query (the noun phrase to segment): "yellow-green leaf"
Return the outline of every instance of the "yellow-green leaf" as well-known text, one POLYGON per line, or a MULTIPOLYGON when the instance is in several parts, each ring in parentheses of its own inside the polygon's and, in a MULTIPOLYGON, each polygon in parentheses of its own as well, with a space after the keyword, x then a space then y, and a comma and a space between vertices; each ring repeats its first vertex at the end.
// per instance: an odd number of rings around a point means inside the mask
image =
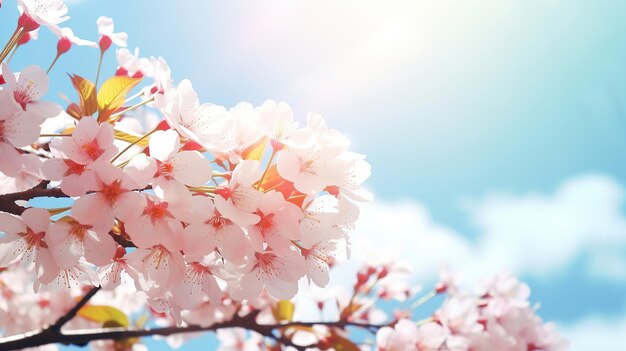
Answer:
POLYGON ((70 78, 74 87, 78 94, 80 99, 80 105, 81 111, 84 116, 89 116, 93 114, 97 111, 98 107, 98 103, 97 99, 96 88, 94 84, 89 80, 80 76, 76 75, 70 75, 70 78))
POLYGON ((127 133, 122 131, 116 130, 115 131, 115 139, 116 139, 130 143, 136 143, 135 145, 143 147, 147 147, 149 140, 149 138, 144 138, 141 140, 138 140, 143 137, 142 136, 138 136, 127 133))
POLYGON ((255 160, 260 161, 263 157, 267 144, 267 138, 265 137, 260 140, 247 148, 243 151, 242 156, 244 160, 255 160))
POLYGON ((127 327, 129 326, 129 322, 128 318, 123 312, 116 308, 111 306, 97 305, 88 305, 83 307, 78 311, 77 315, 81 317, 92 321, 101 323, 105 326, 116 326, 127 327))
POLYGON ((291 322, 294 314, 295 306, 291 301, 287 300, 279 300, 273 310, 273 315, 277 322, 291 322))
POLYGON ((134 78, 123 76, 117 76, 110 78, 103 83, 97 95, 97 101, 99 114, 98 121, 102 122, 108 119, 113 112, 123 106, 127 95, 141 80, 141 78, 134 78))

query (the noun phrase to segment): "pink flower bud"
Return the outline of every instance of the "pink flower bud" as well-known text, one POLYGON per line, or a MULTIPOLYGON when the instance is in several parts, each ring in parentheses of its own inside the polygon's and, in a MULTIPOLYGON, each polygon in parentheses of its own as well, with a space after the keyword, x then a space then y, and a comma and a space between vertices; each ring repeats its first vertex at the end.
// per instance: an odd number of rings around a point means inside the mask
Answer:
POLYGON ((30 33, 27 33, 21 37, 18 42, 18 45, 23 45, 30 41, 31 37, 30 33))
POLYGON ((282 150, 284 147, 284 143, 283 145, 280 141, 273 139, 270 142, 270 144, 273 149, 273 150, 278 151, 282 150))
POLYGON ((58 41, 57 46, 57 53, 59 56, 69 51, 72 45, 71 41, 68 38, 64 37, 63 37, 58 41))
POLYGON ((102 53, 109 49, 112 43, 112 40, 107 36, 102 36, 99 41, 99 46, 102 53))
POLYGON ((20 16, 18 20, 18 28, 23 28, 25 32, 29 32, 39 28, 40 25, 25 12, 20 15, 20 16))
POLYGON ((122 67, 118 67, 115 74, 117 76, 126 76, 128 75, 128 71, 122 67))

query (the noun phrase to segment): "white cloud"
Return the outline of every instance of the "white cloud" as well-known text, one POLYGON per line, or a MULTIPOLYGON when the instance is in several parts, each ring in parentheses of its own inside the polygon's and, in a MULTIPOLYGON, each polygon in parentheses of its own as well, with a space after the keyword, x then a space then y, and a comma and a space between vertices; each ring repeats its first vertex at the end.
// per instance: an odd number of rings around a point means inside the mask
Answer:
POLYGON ((474 280, 506 269, 518 274, 530 274, 541 277, 561 270, 584 255, 587 259, 587 272, 597 277, 626 281, 626 219, 621 212, 624 201, 624 188, 610 177, 601 175, 586 175, 564 182, 552 195, 535 193, 518 196, 507 194, 491 194, 482 199, 463 202, 469 215, 477 227, 479 235, 476 240, 470 240, 451 229, 433 222, 425 208, 417 203, 409 201, 390 203, 376 202, 363 206, 357 232, 352 237, 356 247, 373 246, 378 253, 390 253, 410 262, 420 280, 432 278, 440 266, 446 264, 474 280))
POLYGON ((626 350, 626 337, 624 337, 624 331, 626 331, 626 317, 613 320, 608 320, 604 318, 590 318, 568 327, 560 327, 560 333, 570 341, 570 346, 569 351, 587 351, 591 350, 614 351, 621 351, 626 350))

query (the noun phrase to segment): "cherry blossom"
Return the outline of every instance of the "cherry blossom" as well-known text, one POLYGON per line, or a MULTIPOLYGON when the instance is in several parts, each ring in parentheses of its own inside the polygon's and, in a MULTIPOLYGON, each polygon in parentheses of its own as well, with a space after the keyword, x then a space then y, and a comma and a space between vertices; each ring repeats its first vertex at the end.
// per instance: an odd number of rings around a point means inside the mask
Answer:
POLYGON ((115 243, 108 233, 108 228, 105 226, 99 227, 83 224, 71 217, 66 217, 62 220, 59 220, 51 225, 48 234, 47 241, 51 249, 53 258, 59 267, 67 268, 75 265, 84 257, 87 261, 97 265, 103 265, 108 263, 115 254, 116 247, 115 243))
MULTIPOLYGON (((22 169, 23 163, 19 153, 14 147, 24 147, 37 140, 41 122, 38 117, 29 112, 19 112, 19 110, 13 110, 14 106, 9 100, 8 105, 4 103, 5 109, 0 111, 0 171, 8 176, 13 177, 17 176, 22 169)), ((0 101, 8 101, 7 96, 11 93, 6 90, 0 90, 0 101)))
POLYGON ((300 240, 300 221, 303 217, 302 210, 297 206, 285 200, 281 192, 271 191, 264 194, 255 213, 260 218, 258 222, 248 228, 248 234, 252 242, 253 247, 260 252, 263 248, 263 242, 265 242, 271 247, 277 249, 283 249, 288 248, 291 244, 291 240, 300 240))
POLYGON ((109 124, 98 124, 94 119, 86 117, 80 120, 70 138, 63 138, 55 146, 71 160, 80 164, 87 165, 95 162, 99 160, 108 160, 115 156, 117 150, 113 145, 114 136, 113 127, 109 124))
POLYGON ((114 33, 114 24, 113 19, 105 16, 100 16, 97 20, 98 33, 100 36, 99 45, 102 52, 107 51, 111 44, 112 43, 120 47, 127 47, 127 42, 128 36, 126 32, 122 32, 114 33))
POLYGON ((187 265, 184 278, 173 286, 171 289, 174 301, 183 309, 193 309, 204 301, 205 296, 211 303, 219 304, 221 301, 222 292, 217 283, 210 266, 206 266, 199 262, 193 262, 187 265))
POLYGON ((52 270, 57 267, 45 239, 50 223, 50 216, 46 210, 37 208, 29 208, 24 211, 20 217, 5 213, 0 212, 0 231, 4 232, 5 236, 0 239, 0 266, 5 266, 18 261, 23 264, 36 263, 37 278, 46 282, 51 279, 52 270))
POLYGON ((67 27, 62 28, 58 26, 54 25, 50 25, 49 28, 59 39, 57 46, 57 52, 60 54, 66 53, 71 47, 71 45, 85 46, 90 47, 97 47, 97 44, 95 42, 83 39, 76 36, 71 28, 67 27))
MULTIPOLYGON (((33 65, 25 67, 20 73, 17 78, 6 63, 2 63, 2 76, 6 82, 3 96, 1 100, 5 101, 5 99, 12 100, 13 104, 25 111, 31 112, 42 119, 55 116, 59 114, 61 110, 60 106, 51 102, 39 101, 47 92, 49 84, 49 79, 45 71, 38 66, 33 65)), ((5 103, 3 102, 3 106, 10 105, 10 102, 5 103)), ((40 125, 43 120, 39 120, 37 125, 40 125)), ((13 106, 9 107, 10 111, 14 109, 13 106)))
POLYGON ((257 209, 262 200, 263 194, 252 186, 260 179, 262 172, 259 161, 248 160, 237 165, 228 184, 223 185, 217 190, 218 196, 214 199, 216 208, 225 217, 242 226, 254 224, 260 221, 261 217, 254 213, 257 209))
POLYGON ((147 58, 139 57, 139 48, 135 49, 134 53, 131 53, 127 48, 121 48, 116 50, 116 55, 119 67, 117 73, 119 75, 125 75, 132 77, 140 78, 144 76, 152 76, 152 62, 147 58))
POLYGON ((209 150, 216 150, 225 151, 231 149, 232 142, 225 136, 232 125, 232 118, 224 107, 212 104, 200 104, 198 97, 189 80, 182 80, 177 87, 155 96, 155 102, 169 124, 174 128, 183 136, 197 142, 209 150))
POLYGON ((237 296, 248 299, 251 299, 259 295, 263 287, 267 288, 270 295, 278 299, 290 299, 294 297, 298 290, 298 280, 304 273, 304 263, 302 258, 299 254, 292 250, 276 251, 266 250, 261 252, 255 252, 254 257, 249 264, 249 271, 245 273, 241 279, 241 291, 234 293, 237 296))
POLYGON ((70 16, 66 16, 68 9, 63 0, 18 0, 18 6, 23 12, 40 25, 54 25, 66 21, 70 16))
POLYGON ((86 189, 93 192, 77 199, 72 207, 72 212, 74 216, 80 218, 81 223, 98 226, 111 227, 116 217, 122 220, 138 216, 142 209, 136 205, 143 200, 142 195, 132 190, 136 188, 136 184, 126 175, 120 170, 106 163, 99 163, 95 165, 96 183, 92 186, 87 186, 86 189))
POLYGON ((149 146, 151 157, 155 159, 157 170, 155 175, 154 184, 162 188, 169 195, 174 197, 178 194, 185 193, 184 185, 195 186, 201 186, 207 183, 212 177, 212 171, 210 161, 205 158, 200 152, 191 150, 180 151, 181 146, 179 136, 177 132, 173 130, 157 131, 150 138, 149 146))
POLYGON ((38 156, 30 154, 21 154, 16 162, 17 165, 21 165, 21 169, 13 177, 0 172, 0 194, 14 193, 27 190, 32 188, 41 182, 42 178, 43 178, 40 171, 42 163, 42 161, 38 156))
POLYGON ((259 109, 259 119, 267 136, 274 142, 273 147, 282 147, 282 145, 294 146, 296 147, 305 145, 311 141, 312 136, 310 130, 304 129, 298 129, 297 123, 293 121, 293 113, 291 107, 284 102, 277 103, 271 100, 267 100, 259 109))
POLYGON ((118 246, 113 257, 109 263, 98 268, 97 272, 101 286, 106 289, 114 289, 120 286, 125 278, 130 279, 137 279, 139 271, 129 264, 125 255, 126 251, 122 246, 118 246))
POLYGON ((171 251, 161 245, 156 245, 152 247, 144 249, 140 248, 128 255, 128 263, 141 273, 135 282, 138 288, 144 291, 149 292, 151 296, 156 297, 184 277, 185 273, 185 264, 182 255, 176 250, 171 251))
POLYGON ((176 211, 170 203, 152 196, 144 196, 142 200, 134 204, 142 212, 136 211, 136 216, 128 216, 125 222, 126 231, 137 246, 141 248, 149 248, 155 245, 161 244, 173 250, 182 249, 182 238, 181 233, 183 229, 182 223, 175 216, 176 211))

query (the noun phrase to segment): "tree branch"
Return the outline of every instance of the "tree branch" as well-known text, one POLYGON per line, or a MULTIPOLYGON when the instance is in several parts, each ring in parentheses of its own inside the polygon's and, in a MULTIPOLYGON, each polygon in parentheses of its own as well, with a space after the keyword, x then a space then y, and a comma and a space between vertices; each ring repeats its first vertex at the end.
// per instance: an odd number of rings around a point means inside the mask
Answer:
POLYGON ((92 288, 89 292, 83 296, 79 302, 63 316, 56 321, 55 323, 48 327, 48 329, 59 332, 63 326, 67 323, 73 318, 74 318, 80 309, 101 289, 97 286, 92 288))
POLYGON ((28 200, 39 197, 54 197, 59 198, 68 196, 62 192, 60 188, 47 188, 48 181, 44 181, 35 187, 21 192, 0 195, 0 211, 11 213, 17 215, 19 215, 27 209, 14 203, 19 200, 27 201, 28 200))
MULTIPOLYGON (((56 343, 68 345, 85 345, 92 341, 101 340, 119 340, 136 337, 155 336, 168 336, 176 334, 215 331, 219 329, 240 327, 253 331, 270 338, 281 344, 292 347, 300 351, 317 346, 317 344, 302 346, 294 343, 288 338, 273 332, 287 327, 322 325, 330 327, 341 328, 352 326, 363 328, 372 332, 386 325, 374 325, 346 321, 328 322, 293 322, 282 324, 263 325, 256 322, 257 313, 251 313, 242 317, 236 315, 233 319, 206 327, 195 325, 180 327, 147 328, 143 329, 125 328, 101 328, 63 331, 50 327, 40 330, 18 335, 11 336, 0 339, 0 349, 7 351, 56 343)), ((95 294, 92 289, 80 302, 86 302, 89 295, 95 294)), ((74 314, 78 311, 79 307, 74 314)))

